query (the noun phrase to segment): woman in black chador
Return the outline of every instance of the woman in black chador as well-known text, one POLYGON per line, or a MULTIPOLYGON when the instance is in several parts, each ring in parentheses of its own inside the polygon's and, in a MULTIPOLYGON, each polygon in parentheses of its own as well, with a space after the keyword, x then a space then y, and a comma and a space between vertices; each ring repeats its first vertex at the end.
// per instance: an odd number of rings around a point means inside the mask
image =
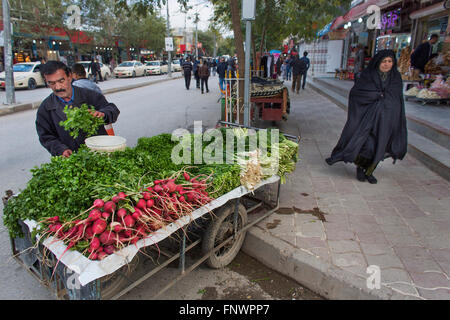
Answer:
POLYGON ((397 159, 403 160, 407 150, 407 130, 401 76, 397 69, 397 63, 394 52, 390 50, 380 50, 375 56, 356 82, 350 92, 348 110, 348 117, 340 138, 330 157, 325 160, 330 166, 338 161, 353 162, 357 167, 357 178, 360 182, 366 180, 372 184, 378 183, 373 173, 379 162, 389 157, 394 158, 394 164, 397 159))

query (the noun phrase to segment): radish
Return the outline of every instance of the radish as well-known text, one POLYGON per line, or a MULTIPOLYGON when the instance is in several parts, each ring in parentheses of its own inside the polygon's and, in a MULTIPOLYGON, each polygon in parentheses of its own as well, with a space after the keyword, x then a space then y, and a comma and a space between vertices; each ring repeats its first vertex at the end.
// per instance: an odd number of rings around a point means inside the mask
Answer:
POLYGON ((124 218, 124 220, 125 226, 129 228, 133 227, 135 223, 135 219, 132 216, 128 215, 124 218))
POLYGON ((182 195, 179 199, 180 202, 186 202, 184 195, 183 197, 182 195))
POLYGON ((52 217, 45 219, 46 221, 51 222, 55 222, 59 221, 59 216, 56 216, 52 217))
MULTIPOLYGON (((132 214, 132 218, 136 220, 140 219, 139 218, 142 214, 141 210, 139 208, 135 207, 135 211, 132 214)), ((143 200, 142 198, 141 200, 143 200)))
POLYGON ((103 232, 106 228, 107 224, 106 221, 102 220, 103 219, 99 219, 95 221, 92 226, 92 230, 94 234, 99 234, 103 232))
POLYGON ((120 200, 124 200, 126 198, 126 194, 124 192, 120 192, 116 195, 118 196, 120 200))
POLYGON ((98 209, 94 209, 92 210, 91 210, 88 217, 88 221, 93 221, 97 220, 102 217, 102 212, 98 209))
POLYGON ((115 249, 113 245, 108 245, 104 247, 104 252, 108 254, 113 254, 115 251, 115 249))
POLYGON ((150 208, 154 206, 154 201, 153 199, 149 199, 148 201, 147 199, 146 206, 148 208, 150 208))
POLYGON ((127 237, 131 237, 132 235, 132 231, 131 229, 127 229, 123 231, 123 234, 127 237))
POLYGON ((91 252, 88 258, 92 260, 97 260, 98 258, 98 253, 96 252, 91 252))
POLYGON ((99 239, 102 244, 108 245, 114 243, 117 237, 116 233, 111 231, 105 231, 100 235, 99 239))
POLYGON ((153 189, 152 187, 148 187, 147 189, 150 193, 154 190, 153 189))
POLYGON ((145 210, 146 208, 146 200, 142 199, 139 199, 138 204, 137 202, 135 209, 136 207, 142 210, 145 210))
POLYGON ((155 192, 160 193, 164 190, 163 189, 160 185, 155 185, 155 187, 153 189, 155 192))
POLYGON ((102 208, 104 205, 104 201, 101 199, 96 199, 94 202, 94 207, 98 208, 102 208))
POLYGON ((184 172, 183 175, 185 180, 188 181, 190 180, 190 177, 188 173, 184 172))
POLYGON ((108 255, 108 254, 102 251, 103 252, 99 252, 97 257, 99 261, 100 260, 101 260, 107 257, 108 255))
POLYGON ((114 212, 116 208, 116 204, 112 201, 109 201, 105 203, 104 207, 104 211, 109 213, 113 213, 114 212))
POLYGON ((142 235, 144 238, 147 234, 146 232, 145 228, 146 229, 144 225, 139 225, 136 230, 137 234, 138 235, 142 235))
POLYGON ((102 212, 102 217, 106 220, 110 217, 110 213, 108 212, 102 212))
POLYGON ((148 192, 143 192, 142 194, 144 199, 146 200, 150 200, 151 198, 151 194, 148 192))
POLYGON ((127 214, 127 210, 124 208, 120 208, 117 212, 117 216, 121 219, 125 217, 127 214))
POLYGON ((118 222, 111 222, 110 227, 110 229, 114 230, 115 232, 119 232, 123 230, 123 226, 118 222))
POLYGON ((172 193, 176 191, 177 186, 171 179, 166 185, 167 188, 170 193, 172 193))
POLYGON ((163 180, 155 180, 154 183, 156 185, 160 184, 163 180))
POLYGON ((90 239, 92 239, 94 235, 92 228, 92 226, 90 226, 86 228, 85 233, 85 238, 90 239))
POLYGON ((93 251, 97 250, 100 246, 100 242, 99 238, 95 237, 91 240, 89 248, 93 251))
POLYGON ((119 196, 114 196, 113 198, 112 196, 112 200, 114 203, 118 203, 120 200, 119 196))

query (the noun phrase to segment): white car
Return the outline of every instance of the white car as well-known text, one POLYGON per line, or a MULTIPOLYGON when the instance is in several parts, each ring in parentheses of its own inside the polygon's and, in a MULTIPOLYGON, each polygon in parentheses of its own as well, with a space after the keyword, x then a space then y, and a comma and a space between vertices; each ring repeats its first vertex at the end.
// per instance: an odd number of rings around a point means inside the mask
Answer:
POLYGON ((181 65, 180 64, 180 60, 173 60, 172 63, 172 71, 174 72, 181 71, 182 69, 181 65))
MULTIPOLYGON (((26 63, 18 63, 13 66, 13 70, 14 84, 15 88, 26 88, 31 90, 36 88, 39 86, 45 86, 45 81, 42 76, 40 72, 41 62, 28 62, 26 63)), ((5 72, 0 72, 0 88, 5 89, 6 84, 5 81, 5 72)))
POLYGON ((145 67, 141 62, 137 61, 125 61, 120 64, 114 69, 114 74, 116 78, 121 77, 129 77, 144 76, 146 71, 145 67))
MULTIPOLYGON (((110 68, 102 63, 98 63, 100 64, 102 79, 105 81, 109 78, 111 77, 111 72, 110 68)), ((82 64, 85 69, 86 73, 88 79, 92 80, 93 78, 92 72, 88 72, 91 61, 79 61, 76 63, 78 63, 82 64)))
POLYGON ((157 74, 161 74, 168 73, 168 63, 164 61, 154 60, 156 61, 147 61, 145 65, 147 75, 157 74))

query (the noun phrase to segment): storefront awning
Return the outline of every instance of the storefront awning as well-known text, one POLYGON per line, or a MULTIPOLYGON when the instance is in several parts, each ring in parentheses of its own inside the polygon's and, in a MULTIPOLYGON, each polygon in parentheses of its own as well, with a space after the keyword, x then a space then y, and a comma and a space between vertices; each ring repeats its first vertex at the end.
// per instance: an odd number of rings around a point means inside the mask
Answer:
POLYGON ((412 20, 420 18, 437 13, 444 11, 445 9, 444 5, 445 1, 443 1, 433 5, 417 10, 411 13, 409 16, 412 20))

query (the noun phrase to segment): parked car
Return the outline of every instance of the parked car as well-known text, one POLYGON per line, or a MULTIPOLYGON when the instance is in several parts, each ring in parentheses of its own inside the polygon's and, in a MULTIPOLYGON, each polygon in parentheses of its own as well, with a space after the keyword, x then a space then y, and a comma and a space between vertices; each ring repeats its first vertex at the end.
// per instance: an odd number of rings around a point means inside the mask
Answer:
POLYGON ((145 67, 141 62, 137 61, 133 60, 135 61, 125 61, 118 65, 114 70, 114 74, 116 78, 121 77, 129 77, 144 76, 146 71, 145 67))
MULTIPOLYGON (((14 84, 15 88, 26 88, 31 90, 36 88, 40 86, 45 86, 45 81, 42 76, 40 72, 41 62, 28 62, 26 63, 18 63, 13 66, 13 70, 14 84)), ((5 72, 0 72, 0 88, 5 89, 5 72)))
MULTIPOLYGON (((106 65, 102 63, 98 63, 100 64, 102 78, 106 81, 110 76, 111 78, 111 72, 110 68, 106 65)), ((78 63, 82 64, 86 71, 87 78, 91 80, 93 79, 93 75, 92 72, 88 72, 91 61, 79 61, 76 63, 78 63)))
POLYGON ((178 60, 173 60, 172 63, 172 71, 177 72, 177 71, 181 71, 182 69, 181 65, 180 64, 180 60, 176 59, 178 60))
POLYGON ((157 74, 161 74, 168 73, 168 63, 164 61, 154 60, 156 61, 147 61, 145 65, 147 75, 157 74))

